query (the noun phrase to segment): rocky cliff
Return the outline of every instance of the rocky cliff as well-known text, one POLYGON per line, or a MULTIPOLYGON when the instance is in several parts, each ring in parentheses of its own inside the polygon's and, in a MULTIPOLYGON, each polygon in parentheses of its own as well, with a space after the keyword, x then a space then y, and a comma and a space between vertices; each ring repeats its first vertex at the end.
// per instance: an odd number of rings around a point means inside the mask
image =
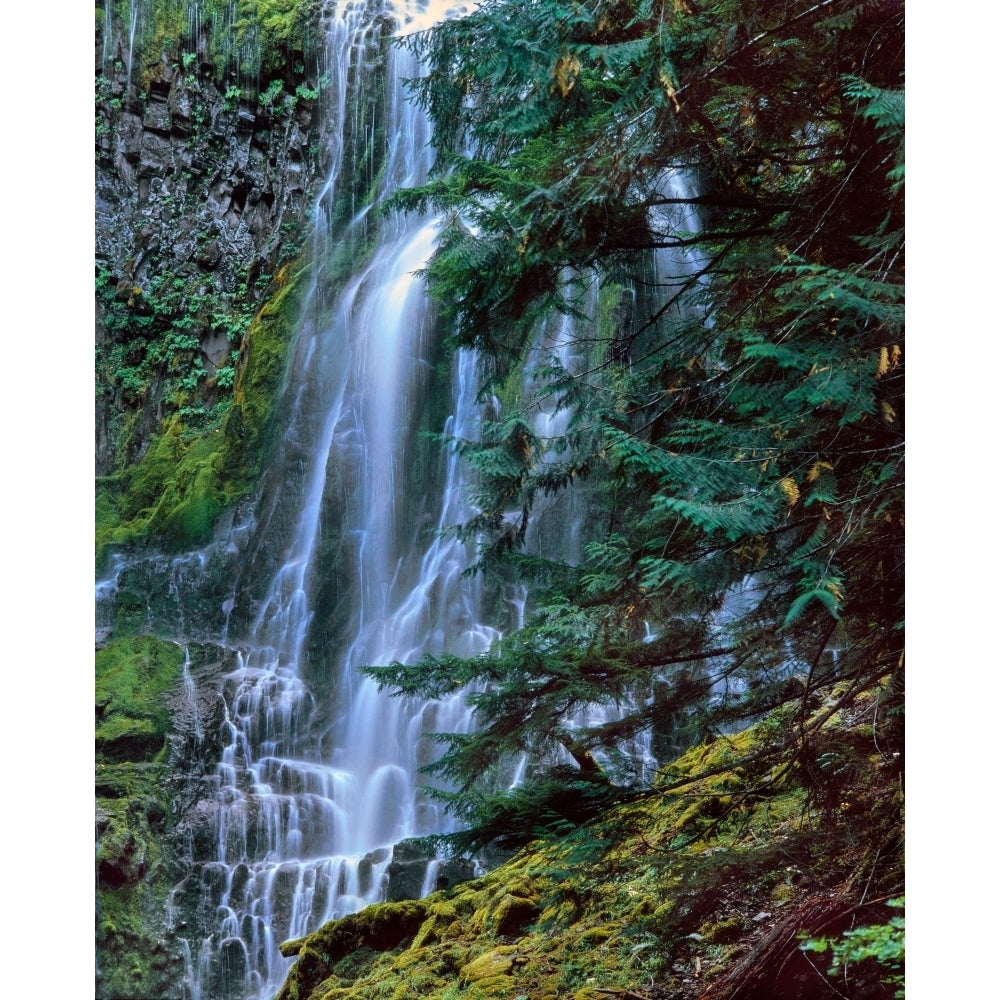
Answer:
MULTIPOLYGON (((98 549, 110 542, 125 544, 149 534, 171 536, 178 542, 201 540, 214 515, 254 480, 255 455, 240 456, 241 468, 227 468, 228 492, 217 484, 201 518, 148 520, 123 529, 138 511, 154 508, 170 484, 134 473, 162 436, 172 436, 171 463, 196 440, 225 430, 229 443, 246 436, 245 428, 228 427, 251 350, 254 317, 290 283, 305 261, 301 253, 316 188, 324 174, 322 53, 312 39, 320 36, 318 4, 284 4, 311 32, 271 36, 253 17, 258 5, 250 4, 241 21, 230 23, 233 5, 134 0, 97 9, 95 44, 96 184, 96 469, 98 477, 98 549)), ((271 372, 262 400, 252 401, 255 444, 270 414, 278 372, 271 372)), ((285 327, 268 335, 287 342, 297 302, 288 302, 285 327)), ((273 342, 263 347, 278 368, 286 350, 273 342)))

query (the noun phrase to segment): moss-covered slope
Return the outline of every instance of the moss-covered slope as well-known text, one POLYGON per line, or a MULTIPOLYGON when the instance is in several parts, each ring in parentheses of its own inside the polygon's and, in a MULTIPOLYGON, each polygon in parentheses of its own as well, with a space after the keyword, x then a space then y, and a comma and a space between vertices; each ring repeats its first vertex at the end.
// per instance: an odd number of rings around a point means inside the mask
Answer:
MULTIPOLYGON (((669 767, 658 792, 619 808, 555 843, 534 846, 483 878, 421 900, 382 904, 329 924, 304 939, 285 943, 283 953, 297 957, 279 1000, 597 1000, 608 998, 774 999, 828 995, 822 957, 811 959, 799 949, 799 934, 837 935, 852 925, 886 922, 885 900, 902 889, 902 794, 897 757, 879 752, 875 699, 852 700, 832 691, 807 721, 790 708, 743 734, 698 747, 669 767), (791 725, 813 732, 793 749, 782 749, 791 725)), ((890 996, 883 967, 863 963, 850 969, 851 985, 873 998, 890 996)))

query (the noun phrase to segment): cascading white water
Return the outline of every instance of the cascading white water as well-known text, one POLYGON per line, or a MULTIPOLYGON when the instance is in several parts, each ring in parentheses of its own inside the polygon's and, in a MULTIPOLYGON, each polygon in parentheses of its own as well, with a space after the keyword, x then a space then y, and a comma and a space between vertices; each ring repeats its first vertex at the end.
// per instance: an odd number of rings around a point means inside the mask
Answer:
POLYGON ((131 81, 135 37, 139 19, 139 11, 138 0, 130 0, 129 25, 129 36, 127 58, 125 92, 127 96, 131 81))
MULTIPOLYGON (((560 370, 572 377, 601 377, 585 370, 588 363, 600 365, 602 358, 587 360, 583 345, 599 342, 604 333, 597 328, 599 279, 595 279, 583 293, 578 293, 574 314, 552 315, 539 326, 525 363, 524 399, 530 401, 532 428, 544 449, 543 462, 560 460, 559 442, 568 427, 574 411, 562 404, 559 392, 547 389, 544 377, 537 384, 532 373, 537 367, 560 370)), ((582 545, 587 508, 586 499, 574 490, 566 490, 536 500, 525 539, 525 551, 577 564, 583 559, 582 545)), ((651 210, 650 224, 665 240, 700 230, 700 220, 692 201, 696 193, 689 178, 680 170, 668 170, 659 179, 658 192, 664 203, 651 210)), ((703 260, 686 247, 665 248, 654 251, 650 279, 664 293, 660 299, 669 299, 692 282, 698 283, 703 260)), ((594 754, 603 767, 620 780, 643 783, 651 780, 658 767, 651 732, 645 730, 620 746, 617 765, 601 752, 594 754), (621 762, 626 761, 630 773, 621 773, 621 762)), ((569 730, 597 728, 636 711, 638 702, 652 700, 656 684, 670 675, 668 670, 664 676, 652 674, 647 688, 612 704, 587 704, 562 721, 569 730)), ((695 316, 696 301, 689 287, 674 305, 673 319, 695 316)), ((520 627, 530 601, 527 588, 521 584, 510 597, 520 627)), ((530 762, 523 756, 515 765, 509 784, 513 788, 523 780, 530 762)), ((568 750, 558 750, 559 762, 571 767, 577 766, 568 750)), ((655 638, 652 624, 645 623, 647 642, 655 638)))
MULTIPOLYGON (((542 460, 553 462, 563 458, 561 439, 567 431, 573 415, 573 408, 563 405, 560 392, 549 389, 545 378, 537 379, 533 373, 539 368, 559 370, 572 377, 586 377, 588 360, 583 345, 600 341, 601 331, 597 328, 599 283, 596 279, 576 300, 574 314, 553 314, 539 326, 525 362, 524 399, 530 401, 531 426, 543 449, 542 460)), ((569 489, 536 499, 525 538, 525 552, 577 565, 582 561, 587 501, 579 490, 569 489)), ((620 773, 605 754, 598 752, 594 758, 619 780, 647 781, 655 773, 656 765, 647 731, 619 748, 630 765, 631 774, 620 773)), ((626 699, 613 704, 590 704, 582 707, 562 721, 568 730, 583 730, 597 727, 618 719, 634 710, 635 705, 626 699)), ((515 608, 517 626, 523 625, 525 612, 531 601, 527 586, 516 585, 510 599, 515 608)), ((532 762, 523 755, 514 765, 508 784, 511 789, 524 781, 532 762)), ((574 769, 578 764, 567 750, 559 748, 557 755, 558 762, 574 769)))
POLYGON ((113 16, 113 0, 104 0, 104 25, 102 37, 102 69, 106 67, 110 58, 113 28, 112 20, 113 16))
MULTIPOLYGON (((310 306, 295 348, 289 424, 282 444, 297 470, 301 497, 290 542, 225 685, 225 748, 216 776, 216 857, 200 866, 198 879, 216 920, 203 940, 185 940, 189 996, 268 997, 277 990, 289 965, 277 944, 381 898, 394 844, 407 837, 447 831, 447 819, 417 791, 419 764, 432 752, 422 737, 429 731, 467 731, 472 719, 461 694, 442 702, 392 698, 357 673, 357 667, 446 651, 469 655, 484 652, 499 633, 479 621, 474 581, 462 575, 472 555, 458 542, 419 529, 445 527, 466 518, 458 456, 448 457, 440 497, 413 497, 406 429, 430 371, 432 320, 421 282, 412 273, 425 264, 434 246, 436 221, 392 215, 382 225, 373 250, 342 290, 329 316, 310 306), (311 692, 303 676, 318 573, 317 556, 331 469, 335 470, 343 512, 341 557, 352 570, 356 597, 346 652, 332 674, 333 691, 311 692), (334 721, 318 738, 310 726, 318 697, 336 705, 334 721)), ((388 149, 376 204, 399 186, 422 183, 429 165, 429 126, 422 112, 404 98, 403 79, 418 72, 403 50, 393 50, 385 73, 388 149)), ((349 114, 348 75, 362 65, 364 49, 377 40, 364 3, 346 2, 331 21, 329 63, 340 74, 333 84, 335 113, 343 124, 349 114)), ((454 412, 445 431, 471 437, 476 395, 475 358, 463 351, 454 359, 454 412)), ((328 204, 344 169, 344 139, 334 127, 330 178, 317 203, 317 251, 322 252, 328 204)), ((411 13, 426 22, 432 11, 416 5, 411 13)), ((414 23, 404 8, 396 16, 400 24, 414 23)))

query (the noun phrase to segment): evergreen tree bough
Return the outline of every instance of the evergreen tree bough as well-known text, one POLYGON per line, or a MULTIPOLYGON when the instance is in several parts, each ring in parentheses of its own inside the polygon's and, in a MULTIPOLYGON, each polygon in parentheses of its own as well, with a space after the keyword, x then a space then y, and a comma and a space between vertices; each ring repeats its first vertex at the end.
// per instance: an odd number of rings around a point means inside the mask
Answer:
POLYGON ((523 628, 505 637, 488 656, 467 660, 448 656, 368 668, 384 686, 429 696, 469 683, 480 726, 470 735, 443 734, 444 753, 428 770, 452 781, 451 803, 470 828, 452 840, 462 849, 556 832, 614 798, 649 794, 651 782, 624 763, 630 740, 650 732, 661 761, 693 739, 740 725, 777 705, 799 699, 803 716, 818 686, 835 682, 850 696, 877 687, 885 701, 879 750, 901 753, 903 677, 904 223, 903 4, 847 0, 780 4, 722 1, 490 3, 409 40, 431 66, 414 90, 435 121, 437 172, 425 187, 398 195, 399 205, 445 212, 444 236, 425 273, 459 345, 479 349, 490 392, 524 371, 536 324, 552 314, 581 315, 591 286, 632 300, 579 346, 587 369, 570 373, 554 361, 531 372, 534 391, 571 411, 568 429, 556 439, 539 440, 530 423, 531 399, 520 398, 483 429, 482 440, 452 442, 475 472, 477 516, 454 530, 480 541, 479 571, 533 583, 533 609, 523 628), (583 490, 593 511, 580 565, 528 555, 522 547, 540 498, 583 490), (692 272, 661 284, 650 261, 665 245, 690 248, 692 272), (507 792, 502 767, 525 752, 534 763, 523 786, 507 792), (615 721, 587 727, 569 720, 592 703, 619 707, 615 721), (697 192, 681 198, 663 180, 671 171, 694 179, 697 192), (687 230, 667 208, 682 202, 698 212, 698 225, 687 230))

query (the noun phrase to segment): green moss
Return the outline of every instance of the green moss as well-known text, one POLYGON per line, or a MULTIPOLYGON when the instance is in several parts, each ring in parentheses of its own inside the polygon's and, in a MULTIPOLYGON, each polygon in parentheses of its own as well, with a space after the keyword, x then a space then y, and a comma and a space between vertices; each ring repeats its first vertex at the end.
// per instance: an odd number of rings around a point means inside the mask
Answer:
POLYGON ((360 912, 329 923, 315 933, 303 939, 297 939, 283 943, 279 948, 284 956, 301 955, 303 949, 327 955, 327 960, 335 962, 359 948, 368 948, 378 951, 387 951, 396 947, 406 939, 415 936, 427 914, 426 901, 407 900, 373 905, 360 912))
POLYGON ((717 944, 731 944, 739 940, 745 932, 745 927, 743 919, 737 916, 732 916, 716 922, 707 922, 700 927, 698 932, 706 942, 717 944))
POLYGON ((289 344, 298 320, 306 270, 293 271, 289 265, 278 274, 276 295, 261 309, 245 337, 244 356, 235 384, 233 399, 223 426, 203 433, 191 433, 177 413, 153 439, 138 464, 100 482, 97 494, 97 557, 99 565, 110 547, 128 547, 148 538, 170 548, 186 548, 206 542, 220 513, 250 493, 263 466, 277 398, 284 376, 289 344))
POLYGON ((113 533, 120 523, 121 515, 115 496, 115 491, 106 480, 98 484, 95 497, 95 556, 98 560, 109 544, 113 533))
POLYGON ((125 781, 134 794, 121 800, 97 799, 98 815, 96 941, 99 978, 97 997, 162 996, 166 983, 183 973, 163 943, 163 927, 167 896, 171 887, 161 859, 163 820, 167 813, 166 773, 158 768, 157 773, 131 774, 125 781))
POLYGON ((162 941, 166 899, 171 886, 163 862, 163 835, 171 816, 170 770, 162 761, 169 724, 166 696, 181 679, 183 652, 177 646, 146 636, 117 640, 96 653, 95 711, 97 848, 96 853, 97 881, 96 941, 99 975, 97 997, 162 995, 165 982, 180 973, 162 941))
POLYGON ((619 925, 613 924, 591 928, 583 932, 578 939, 579 943, 583 945, 596 945, 603 944, 618 934, 621 929, 619 925))
POLYGON ((534 922, 539 917, 539 910, 536 902, 532 900, 519 895, 507 894, 500 899, 492 913, 491 917, 494 930, 497 935, 512 936, 519 935, 527 925, 534 922))
POLYGON ((516 945, 501 945, 479 956, 461 968, 459 975, 461 979, 467 982, 478 982, 482 988, 496 982, 498 977, 505 977, 513 968, 518 949, 516 945))
POLYGON ((262 466, 276 399, 285 377, 288 348, 297 324, 307 283, 308 269, 287 265, 276 277, 277 292, 258 313, 247 334, 245 361, 241 366, 235 382, 232 408, 225 423, 222 471, 232 493, 243 493, 256 478, 262 466))
POLYGON ((96 673, 95 696, 96 718, 95 742, 98 760, 152 760, 163 749, 169 724, 169 717, 163 696, 180 681, 184 657, 183 651, 178 646, 147 636, 118 639, 96 653, 96 673))

